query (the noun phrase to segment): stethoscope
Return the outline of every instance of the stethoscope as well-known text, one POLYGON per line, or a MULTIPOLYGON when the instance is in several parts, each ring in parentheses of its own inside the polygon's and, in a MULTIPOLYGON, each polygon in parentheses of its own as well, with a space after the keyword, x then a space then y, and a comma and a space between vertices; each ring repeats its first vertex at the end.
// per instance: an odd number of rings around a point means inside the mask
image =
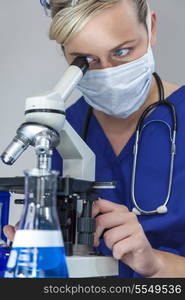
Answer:
MULTIPOLYGON (((177 121, 177 117, 175 108, 173 104, 165 99, 164 93, 164 89, 162 81, 157 73, 152 73, 155 79, 157 84, 159 95, 160 100, 148 106, 144 111, 138 121, 136 128, 135 141, 133 149, 133 164, 132 168, 131 191, 131 199, 134 206, 132 210, 136 215, 147 215, 162 214, 167 213, 168 209, 167 206, 170 198, 172 187, 172 183, 174 167, 174 159, 176 152, 176 143, 177 121), (136 176, 137 164, 139 145, 139 139, 140 141, 142 131, 148 126, 155 122, 159 122, 168 127, 171 145, 170 171, 169 174, 168 188, 167 195, 164 202, 154 210, 145 210, 140 207, 137 202, 135 196, 135 188, 136 176), (166 105, 171 112, 172 116, 172 129, 168 123, 162 120, 151 120, 146 123, 142 126, 144 120, 147 115, 156 108, 162 105, 166 105)), ((86 116, 81 137, 85 140, 87 135, 90 120, 92 113, 93 108, 89 106, 86 116)))

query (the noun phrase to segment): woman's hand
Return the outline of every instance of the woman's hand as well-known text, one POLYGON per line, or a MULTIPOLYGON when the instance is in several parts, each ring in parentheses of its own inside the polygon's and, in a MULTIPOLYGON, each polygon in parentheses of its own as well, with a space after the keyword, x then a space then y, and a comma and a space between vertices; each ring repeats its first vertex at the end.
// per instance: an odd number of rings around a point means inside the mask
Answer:
POLYGON ((6 225, 3 227, 3 231, 4 233, 8 239, 8 240, 13 241, 15 233, 15 232, 17 229, 19 225, 19 222, 17 222, 15 226, 15 227, 11 225, 6 225))
POLYGON ((103 199, 100 199, 94 202, 93 209, 93 216, 96 217, 96 231, 94 237, 94 246, 98 246, 100 237, 105 230, 107 231, 103 235, 104 241, 108 248, 112 250, 113 256, 116 259, 120 260, 126 264, 130 267, 136 272, 146 277, 152 276, 157 273, 160 268, 160 261, 156 252, 151 246, 145 235, 144 231, 135 214, 129 211, 127 207, 123 205, 119 205, 103 199))

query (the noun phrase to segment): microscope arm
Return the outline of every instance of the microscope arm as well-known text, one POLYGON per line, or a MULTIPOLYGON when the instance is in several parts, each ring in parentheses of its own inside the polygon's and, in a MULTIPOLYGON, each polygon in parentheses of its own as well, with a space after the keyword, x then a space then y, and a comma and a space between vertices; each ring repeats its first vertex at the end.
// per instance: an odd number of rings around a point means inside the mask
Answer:
POLYGON ((57 148, 59 153, 63 159, 63 175, 64 177, 68 176, 74 178, 90 181, 95 181, 95 156, 93 152, 89 148, 67 121, 65 121, 63 128, 59 133, 60 135, 60 142, 57 148))

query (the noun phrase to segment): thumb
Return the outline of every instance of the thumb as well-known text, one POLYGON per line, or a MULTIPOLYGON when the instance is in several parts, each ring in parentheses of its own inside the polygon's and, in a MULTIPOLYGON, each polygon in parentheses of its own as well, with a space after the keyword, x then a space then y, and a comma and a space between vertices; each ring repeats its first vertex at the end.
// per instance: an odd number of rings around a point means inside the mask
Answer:
POLYGON ((3 231, 7 238, 11 241, 13 241, 15 233, 15 227, 11 225, 6 225, 3 227, 3 231))
POLYGON ((6 225, 3 227, 3 231, 7 238, 11 241, 13 241, 15 234, 16 230, 18 229, 19 223, 18 221, 15 225, 15 227, 11 225, 6 225))

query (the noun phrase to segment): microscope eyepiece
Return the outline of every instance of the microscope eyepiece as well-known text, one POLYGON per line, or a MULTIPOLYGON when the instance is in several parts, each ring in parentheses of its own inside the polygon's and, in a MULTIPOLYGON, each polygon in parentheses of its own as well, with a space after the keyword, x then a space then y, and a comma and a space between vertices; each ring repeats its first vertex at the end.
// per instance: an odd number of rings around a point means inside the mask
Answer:
POLYGON ((87 58, 85 57, 81 57, 79 56, 75 58, 71 64, 72 65, 74 65, 80 68, 83 73, 83 75, 85 74, 89 67, 89 63, 87 58))

